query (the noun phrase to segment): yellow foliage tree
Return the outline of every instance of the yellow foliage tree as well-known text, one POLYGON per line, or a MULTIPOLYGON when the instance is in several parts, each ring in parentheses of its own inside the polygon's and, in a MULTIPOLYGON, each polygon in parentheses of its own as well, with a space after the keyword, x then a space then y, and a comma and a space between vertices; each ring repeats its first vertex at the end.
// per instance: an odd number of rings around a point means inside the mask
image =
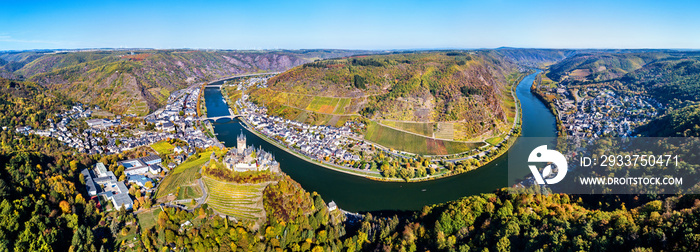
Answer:
POLYGON ((69 203, 66 201, 64 200, 59 203, 59 206, 63 212, 64 213, 70 213, 71 211, 71 207, 69 203))
POLYGON ((51 188, 58 193, 65 197, 66 195, 70 195, 74 193, 75 191, 75 187, 73 183, 66 180, 61 175, 57 175, 48 179, 48 183, 51 188))
POLYGON ((81 195, 83 194, 77 194, 75 198, 75 202, 81 204, 85 204, 86 202, 83 196, 81 195))

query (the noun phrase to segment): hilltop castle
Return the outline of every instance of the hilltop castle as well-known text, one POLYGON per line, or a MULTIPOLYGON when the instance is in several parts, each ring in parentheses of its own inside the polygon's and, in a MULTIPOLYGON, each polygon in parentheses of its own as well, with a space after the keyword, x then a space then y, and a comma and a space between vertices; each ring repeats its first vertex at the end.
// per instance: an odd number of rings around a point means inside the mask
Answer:
POLYGON ((243 154, 243 153, 246 148, 246 136, 241 132, 237 138, 237 145, 236 150, 237 148, 237 154, 243 154))
POLYGON ((247 137, 242 133, 238 135, 236 148, 229 151, 224 158, 224 163, 227 168, 237 172, 254 171, 260 171, 269 170, 273 172, 279 172, 279 163, 276 162, 273 155, 259 148, 255 148, 252 146, 246 146, 247 137))

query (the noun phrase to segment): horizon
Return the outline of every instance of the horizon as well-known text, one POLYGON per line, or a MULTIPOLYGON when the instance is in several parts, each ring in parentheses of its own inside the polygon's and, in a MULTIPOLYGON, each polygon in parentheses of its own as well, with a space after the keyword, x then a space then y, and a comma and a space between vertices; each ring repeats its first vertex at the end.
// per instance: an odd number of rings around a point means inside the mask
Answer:
POLYGON ((400 52, 423 51, 427 52, 434 51, 447 51, 492 50, 515 49, 538 50, 567 50, 582 51, 586 50, 599 51, 614 50, 637 51, 657 50, 658 51, 700 51, 700 48, 562 48, 528 47, 518 47, 500 46, 502 47, 484 48, 407 48, 385 49, 359 49, 337 48, 300 48, 296 49, 280 48, 241 49, 207 48, 107 48, 44 48, 24 49, 16 50, 0 50, 0 52, 27 52, 34 51, 39 52, 44 51, 59 52, 82 51, 126 51, 130 50, 135 51, 140 51, 153 50, 160 51, 173 50, 222 51, 291 51, 314 50, 333 50, 356 51, 368 51, 372 52, 383 51, 400 52))
POLYGON ((458 50, 493 49, 502 47, 544 49, 675 49, 686 50, 700 48, 700 27, 693 25, 700 22, 700 17, 694 15, 700 8, 700 3, 691 1, 656 2, 650 1, 590 1, 583 3, 565 3, 549 0, 517 2, 496 0, 492 1, 442 1, 434 3, 393 1, 378 3, 364 1, 356 2, 331 2, 313 1, 304 3, 239 1, 233 3, 222 1, 211 1, 205 4, 180 4, 162 1, 143 2, 89 2, 75 1, 59 3, 38 1, 6 2, 0 12, 0 51, 150 48, 151 49, 244 50, 295 50, 308 48, 358 50, 458 50))

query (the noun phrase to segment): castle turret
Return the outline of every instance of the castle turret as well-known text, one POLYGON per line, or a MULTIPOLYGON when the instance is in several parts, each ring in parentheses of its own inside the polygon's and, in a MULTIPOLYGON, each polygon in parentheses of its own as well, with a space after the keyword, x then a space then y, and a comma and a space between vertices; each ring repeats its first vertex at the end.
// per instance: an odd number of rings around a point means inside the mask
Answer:
POLYGON ((246 137, 241 131, 240 135, 237 138, 237 153, 239 154, 243 154, 246 147, 246 137))

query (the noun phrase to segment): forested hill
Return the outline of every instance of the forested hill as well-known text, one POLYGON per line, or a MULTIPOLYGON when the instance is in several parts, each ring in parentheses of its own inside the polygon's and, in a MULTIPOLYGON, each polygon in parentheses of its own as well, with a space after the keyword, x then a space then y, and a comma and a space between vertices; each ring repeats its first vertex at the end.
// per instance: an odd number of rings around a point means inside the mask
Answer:
POLYGON ((653 61, 664 58, 669 57, 669 54, 660 51, 646 52, 610 53, 603 51, 593 51, 589 52, 584 52, 577 54, 549 67, 547 76, 554 81, 605 81, 621 77, 626 74, 634 71, 653 61))
POLYGON ((493 51, 501 55, 518 64, 529 67, 542 67, 551 64, 556 63, 576 54, 576 50, 558 49, 537 49, 515 48, 502 47, 504 48, 499 48, 493 51))
POLYGON ((59 91, 67 96, 87 103, 99 105, 115 113, 130 113, 143 115, 164 104, 171 91, 183 88, 189 84, 212 80, 228 76, 247 73, 282 71, 298 65, 318 59, 345 56, 369 52, 342 50, 298 50, 290 51, 282 50, 270 51, 176 50, 99 50, 95 51, 67 52, 28 51, 22 52, 0 52, 0 75, 5 77, 31 80, 51 89, 59 91))
POLYGON ((434 52, 402 53, 384 55, 358 56, 347 58, 318 61, 294 68, 275 77, 270 80, 270 89, 276 92, 285 92, 313 96, 366 98, 359 111, 362 115, 372 119, 401 120, 426 122, 431 121, 457 121, 462 120, 492 123, 505 122, 506 114, 502 106, 502 100, 509 75, 518 72, 517 66, 512 62, 492 53, 481 51, 455 51, 445 52, 434 52))

